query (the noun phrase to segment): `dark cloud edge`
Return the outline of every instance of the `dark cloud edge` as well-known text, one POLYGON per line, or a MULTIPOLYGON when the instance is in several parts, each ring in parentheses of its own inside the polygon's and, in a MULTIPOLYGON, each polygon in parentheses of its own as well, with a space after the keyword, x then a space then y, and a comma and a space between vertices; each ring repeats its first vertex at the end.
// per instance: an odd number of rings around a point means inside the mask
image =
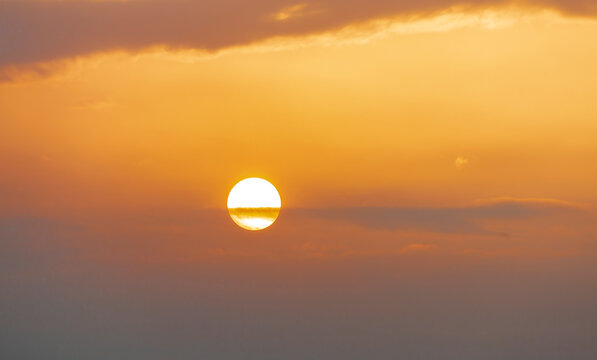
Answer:
POLYGON ((0 2, 0 82, 8 82, 25 77, 46 77, 61 61, 105 52, 122 51, 134 53, 153 48, 165 48, 170 50, 193 49, 214 53, 226 49, 254 44, 276 37, 300 37, 324 33, 382 18, 411 17, 425 18, 456 8, 465 11, 513 6, 531 9, 551 9, 570 16, 597 18, 597 3, 592 0, 473 0, 466 1, 448 0, 404 1, 374 0, 365 3, 334 0, 322 0, 306 8, 306 15, 280 22, 273 21, 271 15, 298 2, 287 0, 259 0, 249 4, 241 0, 229 0, 220 2, 181 0, 176 2, 150 1, 104 2, 31 2, 7 1, 0 2))
POLYGON ((470 206, 456 207, 440 207, 436 208, 424 207, 413 208, 403 207, 364 207, 293 209, 285 210, 292 215, 348 223, 371 229, 395 231, 400 230, 413 230, 452 234, 474 234, 500 236, 505 237, 511 234, 486 229, 481 222, 493 220, 512 221, 546 217, 552 215, 590 216, 592 208, 588 205, 551 199, 537 199, 497 198, 477 201, 470 206))
MULTIPOLYGON (((510 221, 540 219, 552 216, 564 216, 591 221, 595 221, 595 215, 590 205, 549 199, 530 199, 500 198, 476 202, 469 206, 456 207, 359 207, 315 208, 282 208, 279 221, 286 217, 288 221, 321 220, 328 222, 349 224, 373 230, 396 231, 421 231, 434 233, 496 236, 505 237, 511 234, 490 230, 484 227, 484 221, 510 221)), ((174 224, 184 226, 198 226, 209 223, 218 227, 227 226, 229 218, 226 209, 193 209, 181 210, 165 210, 141 211, 129 214, 94 215, 92 219, 85 216, 72 219, 62 217, 58 220, 42 216, 0 216, 0 237, 25 230, 35 232, 51 233, 58 229, 67 229, 71 232, 79 232, 87 230, 94 223, 115 223, 123 224, 131 222, 153 226, 157 224, 174 224)))

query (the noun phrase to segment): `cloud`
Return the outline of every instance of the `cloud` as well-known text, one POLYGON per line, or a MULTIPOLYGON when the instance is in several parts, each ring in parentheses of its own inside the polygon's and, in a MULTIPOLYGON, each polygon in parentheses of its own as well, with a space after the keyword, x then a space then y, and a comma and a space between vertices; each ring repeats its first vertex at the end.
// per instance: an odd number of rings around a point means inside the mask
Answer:
POLYGON ((519 205, 529 207, 558 209, 567 209, 586 210, 590 209, 590 205, 586 204, 549 198, 526 198, 504 197, 498 197, 496 198, 479 199, 474 203, 480 206, 487 206, 505 204, 519 205))
POLYGON ((283 0, 206 0, 152 1, 138 0, 134 1, 69 2, 59 1, 29 2, 25 1, 0 1, 0 66, 31 64, 113 50, 137 51, 156 46, 171 48, 189 48, 214 51, 228 47, 244 45, 279 36, 302 36, 334 30, 353 24, 375 19, 402 16, 427 16, 455 8, 468 10, 518 4, 539 8, 548 8, 575 15, 592 16, 597 15, 597 6, 593 0, 535 0, 531 1, 475 0, 462 1, 452 0, 408 0, 404 1, 382 0, 363 1, 325 0, 312 3, 283 0))
MULTIPOLYGON (((52 61, 47 63, 12 64, 3 66, 3 57, 0 55, 0 82, 11 82, 42 78, 50 75, 64 64, 60 64, 56 61, 52 61)), ((0 43, 1 41, 1 34, 0 36, 0 43)))
POLYGON ((508 234, 488 230, 483 226, 482 222, 490 220, 519 220, 544 217, 551 215, 574 214, 585 213, 589 207, 585 205, 553 199, 540 199, 528 198, 524 199, 510 198, 496 198, 477 201, 473 205, 465 207, 425 208, 358 207, 352 208, 320 209, 306 209, 300 210, 303 216, 346 222, 351 223, 368 228, 390 230, 414 230, 443 233, 484 234, 505 236, 508 234))
POLYGON ((455 159, 454 164, 456 167, 460 169, 464 167, 469 164, 469 159, 464 157, 463 157, 460 156, 455 159))
POLYGON ((296 18, 310 15, 314 15, 323 11, 310 9, 309 5, 305 3, 300 3, 295 5, 285 8, 273 14, 272 13, 272 18, 276 21, 288 21, 296 18))

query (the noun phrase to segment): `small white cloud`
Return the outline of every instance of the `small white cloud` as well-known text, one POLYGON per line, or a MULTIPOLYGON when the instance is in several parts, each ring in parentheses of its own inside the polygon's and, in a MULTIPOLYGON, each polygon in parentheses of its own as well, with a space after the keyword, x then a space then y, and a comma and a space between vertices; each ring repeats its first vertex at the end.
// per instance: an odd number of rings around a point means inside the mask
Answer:
POLYGON ((304 3, 300 3, 295 5, 284 8, 273 14, 272 15, 273 19, 280 22, 295 18, 301 17, 309 15, 313 15, 322 12, 310 8, 308 4, 304 3))
POLYGON ((468 165, 469 161, 469 159, 461 156, 459 156, 455 159, 454 164, 455 166, 460 169, 468 165))

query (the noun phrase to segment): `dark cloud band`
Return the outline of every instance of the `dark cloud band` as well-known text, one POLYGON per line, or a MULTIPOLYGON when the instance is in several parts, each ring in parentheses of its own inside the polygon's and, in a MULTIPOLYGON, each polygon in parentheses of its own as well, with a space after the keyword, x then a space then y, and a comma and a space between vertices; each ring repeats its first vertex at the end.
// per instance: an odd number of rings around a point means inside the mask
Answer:
POLYGON ((313 218, 341 221, 358 225, 368 228, 391 230, 418 230, 441 233, 484 234, 505 236, 505 233, 498 233, 485 229, 482 224, 485 221, 497 220, 508 221, 543 217, 551 215, 562 215, 566 214, 581 215, 588 211, 584 205, 546 199, 517 199, 505 198, 485 201, 475 205, 466 207, 429 208, 360 207, 329 209, 310 209, 296 210, 300 215, 313 218))
POLYGON ((30 2, 16 1, 0 2, 0 66, 30 64, 113 50, 135 51, 153 46, 165 46, 169 48, 194 48, 212 51, 232 46, 248 44, 276 36, 299 36, 332 30, 351 24, 377 18, 404 15, 427 15, 456 6, 473 9, 512 4, 554 9, 571 14, 592 16, 597 13, 596 0, 531 0, 527 1, 481 0, 460 1, 456 0, 375 0, 367 1, 345 0, 323 0, 315 2, 298 2, 294 0, 209 0, 193 1, 189 0, 167 1, 137 0, 124 2, 113 1, 101 2, 30 2))

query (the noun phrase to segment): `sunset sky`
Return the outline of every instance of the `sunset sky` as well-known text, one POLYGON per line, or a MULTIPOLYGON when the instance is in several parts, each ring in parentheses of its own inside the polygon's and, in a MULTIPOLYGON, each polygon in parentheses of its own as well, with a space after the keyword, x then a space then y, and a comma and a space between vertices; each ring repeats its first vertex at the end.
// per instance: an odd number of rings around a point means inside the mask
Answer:
POLYGON ((299 2, 283 0, 0 0, 0 359, 285 359, 522 359, 597 359, 597 22, 597 0, 368 0, 327 0, 299 2), (235 226, 226 209, 227 194, 238 181, 252 176, 267 179, 279 190, 283 206, 274 225, 254 233, 235 226))

